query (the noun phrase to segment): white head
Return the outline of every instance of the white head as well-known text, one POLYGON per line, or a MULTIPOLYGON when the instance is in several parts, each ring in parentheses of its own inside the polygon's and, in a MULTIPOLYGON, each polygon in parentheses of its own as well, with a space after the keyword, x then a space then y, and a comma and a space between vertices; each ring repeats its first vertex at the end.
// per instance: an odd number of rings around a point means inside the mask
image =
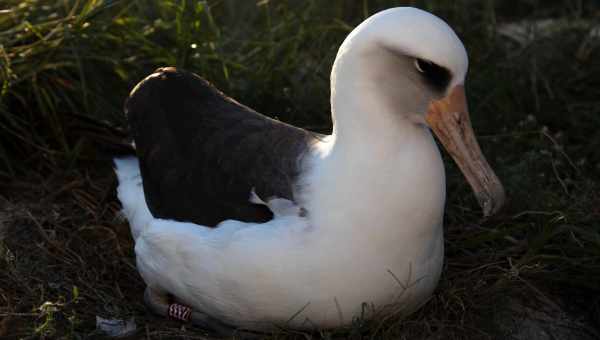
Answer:
MULTIPOLYGON (((441 19, 425 11, 408 7, 387 9, 371 16, 353 30, 344 41, 338 52, 332 72, 332 113, 334 121, 334 135, 341 140, 375 138, 392 130, 426 126, 430 127, 458 164, 476 193, 486 215, 495 212, 502 204, 505 195, 502 186, 482 155, 471 128, 464 89, 464 84, 468 66, 468 58, 465 48, 453 30, 441 19)), ((389 139, 394 133, 386 133, 385 138, 389 139)))
POLYGON ((368 18, 352 31, 339 49, 332 75, 332 90, 341 89, 336 82, 344 82, 344 88, 353 82, 351 91, 371 91, 379 95, 378 102, 390 102, 397 109, 405 111, 396 113, 423 124, 423 118, 430 102, 446 95, 453 87, 463 84, 468 68, 468 58, 464 46, 451 28, 441 19, 425 11, 409 7, 400 7, 382 11, 368 18), (353 73, 350 78, 338 70, 351 68, 353 73))
MULTIPOLYGON (((410 7, 399 7, 382 11, 370 17, 353 30, 344 43, 341 50, 348 44, 360 44, 368 42, 365 47, 370 49, 370 45, 380 46, 399 57, 403 56, 415 63, 419 60, 423 62, 430 62, 450 73, 450 85, 456 85, 463 82, 468 68, 468 59, 466 51, 462 43, 453 30, 441 19, 425 11, 410 7)), ((419 71, 417 66, 415 71, 419 71)))

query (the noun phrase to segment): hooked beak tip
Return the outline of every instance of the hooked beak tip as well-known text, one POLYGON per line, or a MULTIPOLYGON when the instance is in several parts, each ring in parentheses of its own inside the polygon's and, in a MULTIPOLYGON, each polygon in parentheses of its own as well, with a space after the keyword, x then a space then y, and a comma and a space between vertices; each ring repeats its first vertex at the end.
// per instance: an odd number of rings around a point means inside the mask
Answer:
POLYGON ((484 217, 488 217, 496 214, 503 207, 505 200, 505 192, 503 187, 499 182, 491 188, 490 193, 484 191, 476 194, 479 203, 483 211, 484 217))

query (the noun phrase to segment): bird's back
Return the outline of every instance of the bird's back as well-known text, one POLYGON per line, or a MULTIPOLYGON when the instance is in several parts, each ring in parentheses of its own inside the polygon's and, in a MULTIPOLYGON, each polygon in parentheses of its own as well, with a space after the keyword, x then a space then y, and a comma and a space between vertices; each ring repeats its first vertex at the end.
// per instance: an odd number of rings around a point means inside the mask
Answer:
POLYGON ((139 160, 145 195, 148 206, 154 217, 195 223, 209 226, 213 226, 226 219, 233 219, 250 222, 265 222, 273 216, 265 205, 253 204, 248 201, 252 188, 262 198, 279 197, 294 201, 295 184, 301 170, 301 160, 315 137, 309 132, 266 117, 240 104, 226 96, 205 80, 194 74, 173 68, 161 68, 138 84, 127 100, 125 108, 139 160))

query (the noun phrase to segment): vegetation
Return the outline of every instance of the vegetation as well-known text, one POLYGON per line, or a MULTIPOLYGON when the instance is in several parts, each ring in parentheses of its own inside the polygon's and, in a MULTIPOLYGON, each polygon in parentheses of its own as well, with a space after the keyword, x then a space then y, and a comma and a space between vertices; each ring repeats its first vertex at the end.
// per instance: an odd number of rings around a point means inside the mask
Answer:
POLYGON ((200 73, 228 94, 261 112, 313 130, 326 131, 330 128, 328 77, 336 50, 348 31, 367 16, 386 7, 411 4, 433 12, 449 22, 463 40, 470 54, 470 73, 466 84, 473 123, 486 155, 507 188, 509 203, 499 215, 484 220, 460 172, 447 158, 448 198, 446 217, 446 266, 437 292, 421 310, 404 321, 394 318, 357 323, 349 329, 308 335, 286 330, 271 336, 279 339, 316 337, 385 338, 527 338, 523 330, 562 334, 582 339, 600 337, 600 139, 600 28, 597 24, 600 6, 594 1, 559 0, 477 1, 464 0, 258 1, 215 0, 211 1, 3 0, 0 9, 0 337, 41 338, 102 337, 96 330, 96 316, 118 319, 135 318, 138 329, 132 338, 205 338, 204 331, 151 315, 142 304, 143 283, 137 272, 127 223, 120 217, 110 159, 111 150, 122 143, 127 133, 121 106, 132 86, 159 66, 173 65, 200 73), (506 32, 508 23, 538 22, 551 18, 546 26, 527 25, 525 39, 506 32))

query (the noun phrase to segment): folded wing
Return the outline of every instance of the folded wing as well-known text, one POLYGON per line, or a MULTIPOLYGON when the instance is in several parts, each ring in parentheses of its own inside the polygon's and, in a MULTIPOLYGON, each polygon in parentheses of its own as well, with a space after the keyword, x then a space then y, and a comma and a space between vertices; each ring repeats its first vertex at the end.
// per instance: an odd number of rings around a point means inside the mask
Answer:
POLYGON ((136 146, 147 204, 154 217, 195 223, 209 226, 213 226, 226 219, 234 219, 249 222, 265 222, 273 216, 266 206, 248 201, 253 188, 261 198, 279 197, 293 201, 298 178, 301 174, 303 157, 316 138, 312 133, 269 118, 256 112, 226 96, 205 80, 194 74, 173 68, 162 68, 139 83, 132 92, 126 103, 125 109, 136 146))

